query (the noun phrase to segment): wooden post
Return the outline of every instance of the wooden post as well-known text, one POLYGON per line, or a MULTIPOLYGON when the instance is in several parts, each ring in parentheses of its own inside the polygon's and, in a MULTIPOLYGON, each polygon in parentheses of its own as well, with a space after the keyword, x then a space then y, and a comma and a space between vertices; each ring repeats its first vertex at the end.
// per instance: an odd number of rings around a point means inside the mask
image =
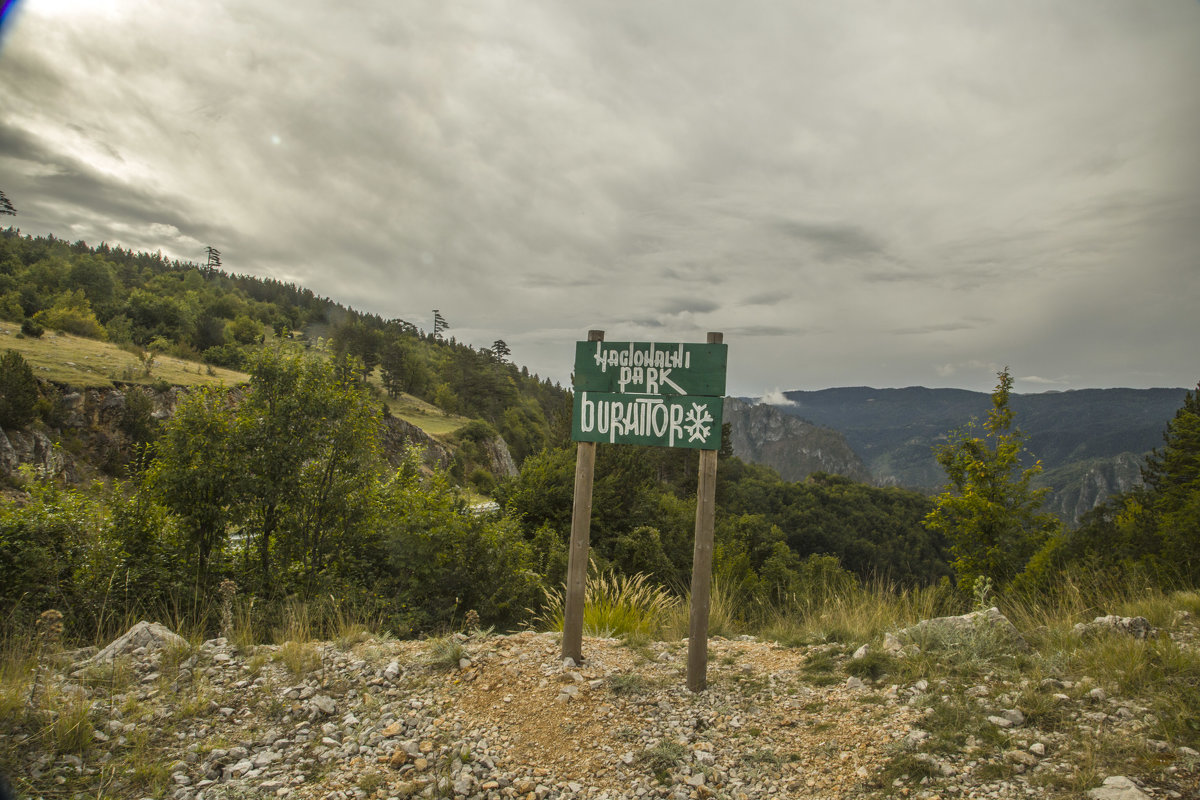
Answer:
MULTIPOLYGON (((706 687, 708 625, 710 606, 715 507, 715 492, 718 450, 699 450, 699 461, 694 554, 689 625, 689 643, 687 673, 687 687, 693 692, 705 691, 706 687)), ((723 334, 718 332, 709 332, 707 338, 709 344, 722 344, 723 334)))
MULTIPOLYGON (((570 545, 567 575, 562 642, 562 657, 573 659, 577 665, 582 664, 582 636, 590 531, 593 481, 596 447, 596 442, 578 442, 570 545)), ((604 330, 589 330, 588 341, 603 341, 604 330)))

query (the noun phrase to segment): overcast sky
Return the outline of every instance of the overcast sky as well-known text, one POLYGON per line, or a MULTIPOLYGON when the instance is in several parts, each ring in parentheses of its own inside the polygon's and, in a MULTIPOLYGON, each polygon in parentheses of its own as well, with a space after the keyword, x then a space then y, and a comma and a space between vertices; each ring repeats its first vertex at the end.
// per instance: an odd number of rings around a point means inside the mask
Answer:
POLYGON ((430 328, 437 307, 459 339, 484 347, 503 337, 517 362, 566 383, 577 339, 600 327, 610 340, 703 341, 706 331, 722 331, 730 348, 729 391, 744 395, 849 385, 993 387, 996 368, 1011 365, 1018 391, 1120 386, 1195 386, 1200 374, 1200 7, 1198 0, 1032 2, 708 2, 357 0, 19 0, 0 33, 0 186, 18 209, 22 232, 113 243, 202 262, 206 244, 220 248, 226 270, 295 281, 347 305, 430 328))

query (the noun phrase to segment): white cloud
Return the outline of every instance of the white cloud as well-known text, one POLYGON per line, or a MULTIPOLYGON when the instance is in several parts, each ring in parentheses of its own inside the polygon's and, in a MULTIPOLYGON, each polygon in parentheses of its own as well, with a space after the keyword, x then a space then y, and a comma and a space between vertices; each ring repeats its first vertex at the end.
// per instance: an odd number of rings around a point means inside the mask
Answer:
POLYGON ((797 404, 785 396, 782 390, 776 387, 762 396, 759 400, 759 403, 768 405, 779 406, 793 406, 797 404))

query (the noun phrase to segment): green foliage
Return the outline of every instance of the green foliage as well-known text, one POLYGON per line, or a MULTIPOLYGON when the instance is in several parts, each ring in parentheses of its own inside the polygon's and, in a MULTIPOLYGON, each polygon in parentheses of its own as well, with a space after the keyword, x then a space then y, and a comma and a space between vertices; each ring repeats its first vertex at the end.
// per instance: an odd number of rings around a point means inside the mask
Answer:
POLYGON ((534 552, 508 517, 472 514, 442 472, 423 479, 414 453, 381 490, 381 525, 377 545, 381 550, 381 560, 372 576, 375 594, 393 599, 391 626, 396 632, 448 629, 470 609, 477 609, 482 625, 509 629, 524 617, 525 609, 535 604, 541 593, 541 583, 534 571, 534 552))
POLYGON ((30 485, 30 498, 24 505, 0 504, 0 619, 15 622, 18 626, 31 623, 41 612, 50 608, 69 609, 78 605, 76 573, 81 568, 90 538, 89 533, 104 516, 102 509, 84 493, 63 489, 44 479, 30 485))
POLYGON ((236 477, 232 471, 233 421, 227 394, 223 389, 207 388, 192 393, 180 403, 158 443, 156 458, 147 475, 147 489, 180 520, 198 585, 208 581, 210 563, 225 545, 232 508, 238 487, 236 477))
POLYGON ((153 417, 154 403, 147 391, 139 387, 132 387, 125 392, 123 404, 116 426, 136 444, 147 444, 157 437, 160 426, 159 421, 153 417))
POLYGON ((999 382, 992 396, 992 408, 984 425, 984 437, 978 436, 974 422, 951 434, 949 443, 936 449, 936 458, 946 472, 950 487, 935 499, 935 508, 926 516, 926 526, 950 539, 955 557, 954 566, 961 590, 970 591, 979 576, 987 577, 1000 586, 1006 586, 1023 570, 1031 558, 1058 529, 1060 523, 1051 515, 1037 513, 1046 491, 1030 489, 1030 482, 1040 470, 1040 463, 1023 469, 1020 462, 1024 439, 1019 430, 1011 430, 1014 412, 1008 407, 1012 378, 1006 369, 998 374, 999 382))
POLYGON ((30 366, 20 354, 10 348, 0 358, 0 428, 23 428, 34 420, 39 396, 37 381, 30 366))
POLYGON ((653 774, 660 783, 667 783, 670 777, 669 773, 682 762, 686 753, 682 745, 676 742, 664 739, 656 745, 641 752, 637 757, 637 762, 653 774))
POLYGON ((250 386, 237 402, 224 390, 200 390, 183 402, 166 428, 147 482, 164 504, 184 521, 198 582, 206 582, 211 561, 221 553, 235 524, 239 530, 244 567, 255 564, 259 591, 270 596, 304 584, 306 591, 315 590, 326 572, 355 554, 355 531, 371 519, 373 494, 381 465, 374 412, 362 387, 338 380, 330 362, 270 348, 259 354, 252 368, 250 386), (273 572, 273 560, 284 572, 273 572))
MULTIPOLYGON (((236 343, 244 345, 253 344, 259 341, 263 336, 263 325, 247 315, 240 315, 228 325, 228 333, 236 343)), ((219 347, 223 343, 218 343, 212 346, 219 347)))
POLYGON ((426 662, 432 669, 445 670, 453 670, 458 668, 461 659, 465 657, 466 653, 462 643, 452 636, 434 638, 429 640, 429 649, 426 655, 426 662))
POLYGON ((81 290, 71 290, 60 295, 51 308, 36 313, 33 317, 34 321, 46 327, 84 337, 102 339, 107 338, 107 332, 97 319, 87 298, 81 290))

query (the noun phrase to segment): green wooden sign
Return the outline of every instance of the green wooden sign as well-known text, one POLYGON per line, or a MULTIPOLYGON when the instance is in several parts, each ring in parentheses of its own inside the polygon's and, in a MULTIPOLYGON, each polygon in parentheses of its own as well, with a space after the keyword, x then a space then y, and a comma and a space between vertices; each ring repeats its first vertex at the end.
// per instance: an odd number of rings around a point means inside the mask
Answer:
POLYGON ((720 449, 724 398, 687 395, 656 396, 578 391, 575 392, 572 439, 576 441, 645 445, 712 450, 720 449))
POLYGON ((725 396, 726 383, 727 346, 723 344, 581 341, 577 343, 573 385, 577 393, 581 391, 660 396, 674 395, 725 396))
POLYGON ((576 441, 604 442, 714 450, 720 448, 728 346, 721 344, 577 341, 573 384, 575 392, 572 438, 576 441))

